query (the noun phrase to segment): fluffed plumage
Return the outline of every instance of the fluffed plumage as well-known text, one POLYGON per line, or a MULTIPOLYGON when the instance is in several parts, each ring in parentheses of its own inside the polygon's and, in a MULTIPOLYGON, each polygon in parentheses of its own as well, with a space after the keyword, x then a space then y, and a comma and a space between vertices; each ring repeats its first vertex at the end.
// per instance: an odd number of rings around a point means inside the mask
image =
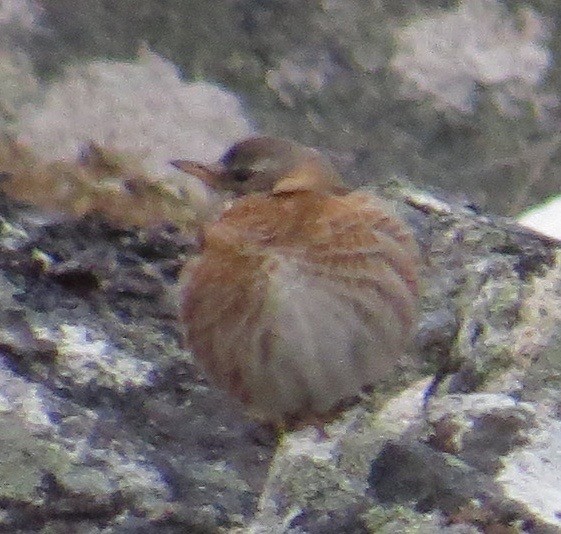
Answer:
POLYGON ((202 253, 185 267, 181 319, 186 327, 186 339, 197 360, 214 383, 242 401, 256 417, 275 423, 289 424, 323 421, 332 417, 345 402, 389 373, 406 347, 416 320, 418 289, 418 248, 411 232, 386 202, 368 193, 348 192, 330 162, 316 151, 286 140, 253 137, 234 146, 218 164, 206 166, 182 160, 172 163, 217 188, 233 190, 242 196, 215 222, 205 227, 202 253))

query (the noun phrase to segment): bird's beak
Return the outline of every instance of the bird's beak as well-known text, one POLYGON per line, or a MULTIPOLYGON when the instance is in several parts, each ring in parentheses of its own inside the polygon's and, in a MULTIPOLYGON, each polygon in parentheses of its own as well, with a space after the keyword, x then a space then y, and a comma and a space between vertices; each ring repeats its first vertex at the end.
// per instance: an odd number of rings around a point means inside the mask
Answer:
POLYGON ((224 189, 224 178, 227 170, 219 163, 204 164, 189 160, 172 160, 169 163, 178 169, 199 179, 207 185, 215 189, 224 189))

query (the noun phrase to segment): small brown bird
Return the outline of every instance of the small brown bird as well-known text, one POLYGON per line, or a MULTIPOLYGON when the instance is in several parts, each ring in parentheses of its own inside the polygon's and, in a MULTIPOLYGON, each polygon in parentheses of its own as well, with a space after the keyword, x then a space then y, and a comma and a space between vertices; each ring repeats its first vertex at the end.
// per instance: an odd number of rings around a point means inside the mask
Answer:
POLYGON ((210 379, 248 406, 251 414, 265 421, 290 427, 327 422, 364 389, 389 374, 408 342, 417 313, 419 250, 411 232, 384 201, 367 193, 349 192, 331 163, 317 151, 284 139, 258 137, 245 140, 231 147, 218 163, 207 165, 181 159, 171 162, 174 166, 198 178, 213 188, 233 191, 239 196, 218 220, 203 228, 202 254, 186 266, 181 315, 188 345, 210 379))

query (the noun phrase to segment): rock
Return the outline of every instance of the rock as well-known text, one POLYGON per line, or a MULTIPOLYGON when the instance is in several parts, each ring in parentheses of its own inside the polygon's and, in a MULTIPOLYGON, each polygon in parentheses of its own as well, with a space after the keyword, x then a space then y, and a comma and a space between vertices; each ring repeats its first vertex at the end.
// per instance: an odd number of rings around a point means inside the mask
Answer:
POLYGON ((177 234, 139 234, 118 230, 92 217, 77 221, 47 222, 41 219, 12 220, 11 215, 26 213, 4 203, 1 209, 10 232, 1 240, 2 310, 0 380, 2 384, 0 425, 4 428, 0 455, 4 509, 1 522, 3 529, 60 528, 75 530, 71 523, 86 533, 109 520, 117 530, 133 523, 139 528, 166 528, 170 525, 218 525, 239 523, 250 511, 271 450, 253 442, 243 417, 214 391, 209 391, 192 367, 189 354, 179 349, 175 318, 174 284, 169 275, 168 261, 182 254, 183 238, 177 234), (73 275, 72 284, 56 267, 71 262, 73 275), (151 275, 148 287, 141 281, 149 266, 151 275), (221 453, 233 447, 237 450, 231 457, 221 453), (93 271, 97 284, 88 281, 93 271), (158 293, 149 288, 156 283, 158 293))
POLYGON ((51 84, 47 91, 42 106, 28 105, 18 114, 19 122, 15 127, 19 141, 31 147, 44 160, 76 160, 85 143, 92 142, 107 149, 144 155, 142 164, 145 170, 156 176, 173 175, 169 160, 177 157, 215 161, 231 143, 250 134, 251 129, 241 110, 239 100, 232 94, 206 82, 185 83, 180 79, 178 70, 174 65, 148 50, 142 50, 136 62, 116 62, 100 61, 68 68, 63 78, 51 84))

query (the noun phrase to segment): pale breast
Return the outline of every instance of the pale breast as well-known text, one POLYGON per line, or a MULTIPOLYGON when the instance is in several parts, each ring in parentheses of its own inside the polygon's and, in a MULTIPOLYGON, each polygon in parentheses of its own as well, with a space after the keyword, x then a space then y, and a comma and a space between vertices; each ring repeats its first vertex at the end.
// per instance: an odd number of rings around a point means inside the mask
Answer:
POLYGON ((355 194, 339 197, 300 194, 254 202, 249 198, 228 212, 208 230, 206 249, 197 263, 192 266, 183 301, 183 319, 187 326, 187 339, 197 359, 214 382, 239 398, 261 417, 274 421, 325 414, 345 399, 387 375, 404 349, 416 318, 418 251, 411 233, 384 203, 373 202, 370 196, 355 194))

